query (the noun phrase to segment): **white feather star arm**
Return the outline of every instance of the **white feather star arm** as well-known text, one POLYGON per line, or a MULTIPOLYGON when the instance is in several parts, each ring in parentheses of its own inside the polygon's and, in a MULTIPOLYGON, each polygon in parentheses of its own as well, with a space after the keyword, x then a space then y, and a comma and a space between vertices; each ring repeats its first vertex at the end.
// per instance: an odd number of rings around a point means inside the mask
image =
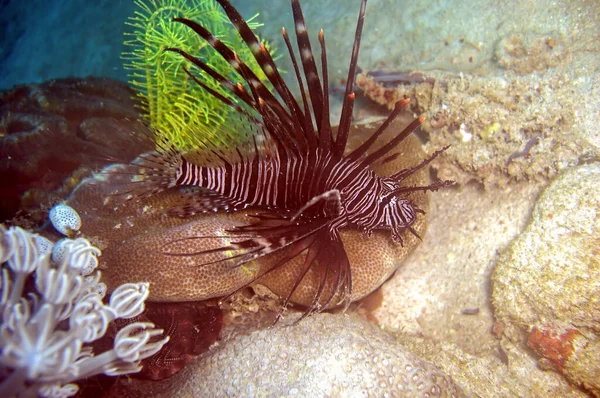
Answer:
POLYGON ((70 397, 78 391, 75 380, 101 373, 116 375, 141 371, 141 361, 159 351, 169 338, 161 338, 163 331, 155 328, 153 324, 137 322, 126 326, 117 333, 113 349, 96 355, 88 344, 103 336, 111 322, 118 318, 131 318, 142 313, 149 293, 149 283, 130 283, 120 286, 112 293, 108 304, 103 302, 106 286, 100 282, 100 274, 96 269, 101 251, 82 238, 62 240, 58 262, 51 262, 49 251, 55 244, 17 227, 7 229, 0 225, 0 367, 0 372, 6 376, 0 383, 0 397, 37 395, 48 397, 70 397), (35 272, 35 290, 24 292, 25 280, 35 272))

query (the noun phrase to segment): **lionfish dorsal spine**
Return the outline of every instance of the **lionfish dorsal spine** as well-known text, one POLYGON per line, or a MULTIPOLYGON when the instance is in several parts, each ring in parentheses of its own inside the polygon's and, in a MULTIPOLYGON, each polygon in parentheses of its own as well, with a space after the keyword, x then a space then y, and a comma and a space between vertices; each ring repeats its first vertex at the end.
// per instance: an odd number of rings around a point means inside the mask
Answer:
POLYGON ((346 146, 351 123, 355 97, 353 90, 358 62, 359 51, 366 10, 367 0, 363 0, 361 3, 354 40, 347 78, 342 108, 334 152, 336 156, 341 157, 343 156, 346 146))
POLYGON ((319 139, 320 148, 325 149, 330 149, 333 142, 332 131, 330 120, 329 86, 327 56, 324 33, 322 28, 319 33, 318 38, 320 43, 321 51, 322 79, 323 83, 323 110, 322 115, 321 128, 319 136, 320 140, 319 139))
POLYGON ((221 247, 185 255, 222 254, 216 259, 202 264, 223 263, 235 268, 274 253, 280 253, 275 262, 255 276, 254 281, 280 268, 297 256, 304 253, 303 267, 285 300, 287 304, 306 276, 314 271, 318 279, 314 286, 314 296, 305 314, 345 302, 347 306, 352 300, 352 272, 339 230, 350 227, 367 232, 384 227, 392 230, 392 238, 401 240, 399 233, 406 230, 418 236, 411 226, 419 210, 406 200, 395 198, 400 193, 439 189, 444 183, 422 186, 401 186, 400 182, 429 163, 437 154, 419 165, 387 177, 377 176, 371 166, 395 156, 388 154, 421 124, 423 118, 418 118, 377 149, 371 150, 383 133, 406 106, 409 100, 399 101, 394 110, 379 128, 358 148, 345 155, 355 99, 353 90, 367 1, 362 0, 353 44, 338 130, 334 137, 330 122, 329 83, 325 35, 321 29, 318 36, 321 53, 321 77, 316 63, 299 0, 291 0, 299 58, 297 58, 286 30, 282 30, 300 90, 302 104, 295 99, 278 70, 269 51, 259 40, 239 13, 228 0, 217 0, 238 32, 266 77, 254 71, 230 48, 198 23, 184 18, 173 19, 192 29, 219 53, 237 75, 232 79, 212 68, 202 60, 176 48, 165 49, 180 54, 209 78, 220 84, 234 99, 218 93, 185 68, 186 74, 215 97, 238 112, 238 117, 247 119, 256 126, 240 144, 222 151, 214 142, 205 145, 212 151, 211 160, 217 158, 218 164, 193 161, 193 153, 179 154, 170 149, 162 161, 159 154, 142 158, 140 167, 145 169, 143 179, 154 193, 174 186, 193 188, 182 193, 177 208, 169 213, 185 217, 199 212, 253 208, 253 221, 226 231, 230 242, 221 247), (404 207, 391 209, 388 205, 397 203, 404 207))
POLYGON ((292 10, 295 26, 295 30, 297 43, 300 54, 300 60, 302 65, 308 88, 310 100, 317 127, 317 131, 321 131, 323 104, 323 91, 328 88, 322 88, 315 61, 302 10, 298 0, 292 0, 292 10))
POLYGON ((291 42, 285 28, 282 28, 282 34, 288 50, 294 70, 303 104, 304 114, 299 115, 299 120, 300 124, 304 124, 304 131, 310 146, 312 147, 316 147, 316 138, 313 133, 312 120, 310 116, 310 112, 309 105, 304 87, 304 85, 298 66, 291 42), (302 120, 300 120, 301 115, 302 120))

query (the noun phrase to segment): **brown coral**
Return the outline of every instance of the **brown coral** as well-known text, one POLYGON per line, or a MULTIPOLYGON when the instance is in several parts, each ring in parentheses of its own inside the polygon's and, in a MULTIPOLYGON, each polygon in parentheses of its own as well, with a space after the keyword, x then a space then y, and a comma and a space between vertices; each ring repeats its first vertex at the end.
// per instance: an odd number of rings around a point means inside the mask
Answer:
POLYGON ((108 164, 113 157, 125 162, 149 147, 132 141, 131 131, 144 128, 137 120, 138 114, 132 91, 125 83, 103 78, 61 79, 37 85, 19 86, 0 94, 0 219, 10 219, 19 208, 41 212, 40 219, 45 219, 45 213, 39 210, 40 205, 46 207, 69 193, 81 177, 92 168, 108 164), (53 196, 47 192, 56 190, 53 196))

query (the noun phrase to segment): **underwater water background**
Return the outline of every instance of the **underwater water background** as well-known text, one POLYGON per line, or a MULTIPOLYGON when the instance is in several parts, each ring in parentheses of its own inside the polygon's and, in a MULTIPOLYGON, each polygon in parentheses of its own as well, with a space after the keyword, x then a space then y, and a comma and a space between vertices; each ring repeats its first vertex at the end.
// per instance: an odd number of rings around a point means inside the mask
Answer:
MULTIPOLYGON (((494 44, 507 33, 527 30, 539 33, 556 32, 567 35, 576 33, 561 16, 591 12, 585 8, 594 6, 594 1, 570 2, 545 1, 513 2, 442 1, 410 2, 395 0, 371 0, 368 5, 359 65, 365 68, 383 67, 406 70, 444 70, 454 72, 480 70, 487 72, 486 65, 493 56, 494 44)), ((0 89, 7 89, 17 84, 36 83, 59 77, 104 76, 126 81, 127 77, 120 56, 125 49, 123 45, 123 33, 130 28, 125 26, 125 21, 137 10, 133 1, 117 0, 88 1, 82 0, 58 0, 54 1, 32 0, 6 0, 1 3, 0 21, 2 28, 0 39, 0 89)), ((314 47, 319 47, 316 38, 319 28, 324 28, 329 49, 330 71, 333 78, 343 77, 347 64, 359 1, 305 0, 302 4, 314 47)), ((293 28, 288 1, 272 0, 232 1, 248 17, 260 12, 259 21, 266 25, 260 30, 263 37, 276 43, 282 54, 284 47, 281 37, 281 27, 293 28)), ((288 58, 284 56, 281 62, 285 70, 290 70, 288 58)), ((579 41, 582 46, 595 37, 583 37, 579 41)))
MULTIPOLYGON (((426 114, 424 150, 430 154, 447 144, 452 146, 433 168, 438 178, 456 180, 461 188, 434 193, 427 215, 429 226, 422 243, 380 291, 381 303, 369 316, 414 352, 451 375, 465 390, 479 396, 553 396, 586 397, 590 390, 600 393, 600 384, 593 384, 593 372, 600 372, 599 310, 585 306, 600 301, 597 260, 600 235, 598 200, 600 168, 600 0, 559 1, 431 0, 419 1, 369 0, 358 66, 364 69, 424 73, 436 80, 432 87, 414 87, 403 80, 398 91, 385 94, 411 97, 412 113, 426 114), (533 329, 552 335, 547 319, 568 327, 580 326, 591 350, 579 353, 587 365, 570 364, 581 373, 568 380, 561 373, 543 370, 523 337, 533 329), (573 279, 585 284, 574 294, 567 296, 573 279), (563 236, 566 219, 577 237, 563 236), (581 235, 597 246, 579 246, 581 235), (562 214, 556 225, 548 225, 555 214, 562 214), (558 244, 551 235, 554 227, 560 237, 558 244), (577 387, 585 384, 588 389, 584 393, 577 387), (504 288, 492 291, 492 283, 504 288), (558 257, 560 264, 547 265, 558 257)), ((102 76, 128 82, 122 59, 124 33, 132 30, 124 23, 138 9, 132 0, 0 0, 0 90, 66 77, 102 76)), ((302 4, 314 51, 318 53, 317 29, 325 28, 331 86, 344 84, 360 0, 302 0, 302 4)), ((281 26, 293 31, 289 0, 233 0, 246 18, 260 12, 260 36, 274 43, 282 57, 277 62, 293 90, 296 86, 281 34, 281 26)), ((258 357, 274 345, 264 336, 262 345, 252 346, 251 357, 258 357)), ((213 369, 203 369, 218 382, 227 379, 213 369)), ((385 108, 394 103, 388 99, 369 94, 385 108)), ((236 374, 235 361, 222 366, 236 374)), ((560 338, 542 342, 561 345, 560 338)))

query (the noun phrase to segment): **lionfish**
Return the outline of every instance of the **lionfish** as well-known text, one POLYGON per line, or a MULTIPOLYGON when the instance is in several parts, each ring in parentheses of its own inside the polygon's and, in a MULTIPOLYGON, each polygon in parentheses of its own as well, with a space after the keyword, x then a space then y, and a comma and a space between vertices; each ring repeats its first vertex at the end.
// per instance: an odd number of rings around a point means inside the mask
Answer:
POLYGON ((285 27, 282 32, 294 70, 301 98, 297 100, 279 72, 271 54, 228 0, 217 0, 253 55, 269 83, 263 82, 238 55, 199 23, 182 17, 174 20, 187 26, 202 38, 228 62, 239 77, 240 83, 230 80, 198 58, 178 48, 165 49, 179 54, 210 78, 215 80, 235 97, 234 101, 215 91, 188 69, 183 69, 189 77, 255 127, 243 143, 224 150, 215 144, 210 151, 217 164, 206 164, 196 152, 182 153, 167 143, 158 144, 155 151, 144 154, 134 162, 139 172, 134 179, 138 196, 155 194, 168 189, 181 189, 181 204, 168 210, 170 214, 184 217, 203 212, 233 212, 245 209, 257 210, 249 223, 229 230, 230 243, 222 247, 186 255, 204 255, 220 253, 234 268, 276 253, 280 254, 273 266, 254 279, 282 266, 297 256, 304 254, 304 268, 285 301, 284 308, 310 268, 318 266, 321 280, 311 304, 305 314, 343 304, 347 307, 352 299, 352 277, 348 258, 339 231, 348 227, 362 231, 368 236, 375 230, 389 230, 394 241, 401 243, 405 230, 419 237, 412 226, 421 210, 402 195, 410 192, 435 190, 451 185, 452 181, 441 181, 425 186, 403 186, 404 179, 427 165, 445 149, 438 151, 418 165, 382 178, 371 169, 376 162, 384 162, 398 155, 389 153, 424 121, 422 115, 376 150, 371 150, 384 131, 406 106, 409 100, 400 100, 385 121, 363 144, 346 154, 355 97, 353 89, 367 0, 362 0, 356 29, 338 129, 335 135, 330 122, 330 104, 326 49, 323 29, 318 34, 321 57, 320 77, 299 0, 291 1, 300 61, 297 60, 285 27), (334 281, 331 289, 324 289, 328 279, 334 281))

